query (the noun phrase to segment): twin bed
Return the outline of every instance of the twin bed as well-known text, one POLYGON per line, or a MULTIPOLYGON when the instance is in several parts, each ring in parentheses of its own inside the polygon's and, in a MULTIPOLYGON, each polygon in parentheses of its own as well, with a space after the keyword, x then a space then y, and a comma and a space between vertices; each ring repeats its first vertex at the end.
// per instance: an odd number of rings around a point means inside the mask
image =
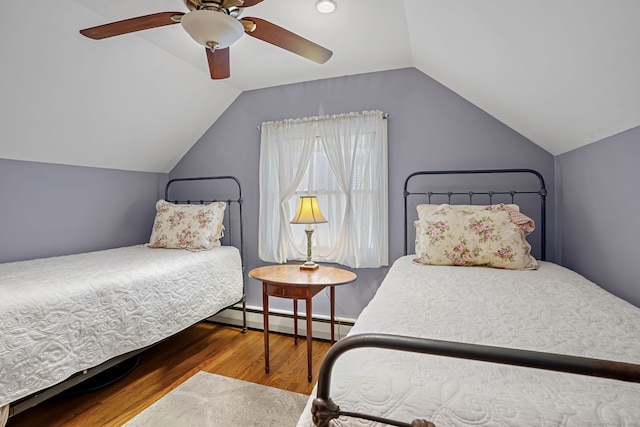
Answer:
POLYGON ((14 415, 107 369, 115 369, 144 349, 232 305, 245 302, 243 272, 242 200, 240 184, 235 177, 203 177, 171 180, 165 188, 165 201, 159 201, 150 244, 72 255, 0 264, 0 407, 5 415, 14 415), (230 197, 213 199, 170 200, 169 191, 177 186, 197 187, 199 193, 210 196, 212 187, 230 197))
MULTIPOLYGON (((544 258, 546 188, 542 176, 531 170, 423 172, 411 175, 405 184, 405 240, 413 239, 411 218, 426 208, 429 213, 416 221, 418 252, 396 260, 371 302, 362 312, 348 336, 333 346, 324 360, 317 385, 297 426, 360 426, 381 425, 418 426, 637 426, 640 412, 640 309, 610 294, 571 270, 542 260, 518 269, 472 266, 474 258, 479 260, 483 251, 471 249, 473 234, 491 240, 495 230, 476 220, 479 211, 486 216, 483 205, 491 205, 506 218, 516 218, 516 229, 526 222, 507 205, 534 217, 538 235, 531 240, 539 242, 534 250, 538 259, 544 258), (455 203, 481 206, 460 208, 464 219, 475 218, 465 230, 455 227, 455 203), (432 249, 442 243, 448 233, 466 245, 466 249, 453 242, 440 258, 432 249), (488 179, 495 190, 485 191, 479 183, 488 179), (428 261, 443 264, 442 259, 450 259, 452 265, 429 265, 428 261), (471 187, 463 188, 464 178, 471 178, 471 187), (441 179, 451 186, 442 191, 441 179)), ((498 217, 492 217, 491 226, 498 224, 498 217)))

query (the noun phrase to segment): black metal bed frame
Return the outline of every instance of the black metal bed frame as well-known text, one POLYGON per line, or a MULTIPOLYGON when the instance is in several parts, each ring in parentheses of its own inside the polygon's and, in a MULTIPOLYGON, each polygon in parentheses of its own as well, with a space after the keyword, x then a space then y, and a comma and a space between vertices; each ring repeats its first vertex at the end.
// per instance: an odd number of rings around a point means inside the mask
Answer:
POLYGON ((433 423, 423 419, 417 419, 408 423, 376 416, 354 412, 342 411, 330 398, 331 371, 338 358, 348 351, 359 348, 379 348, 450 357, 533 368, 640 383, 640 365, 606 360, 541 352, 437 340, 396 335, 371 333, 353 335, 341 339, 329 349, 321 366, 319 374, 317 396, 312 405, 313 423, 319 427, 328 427, 332 419, 336 419, 340 416, 353 417, 403 427, 434 427, 433 423))
MULTIPOLYGON (((246 282, 244 274, 246 265, 245 260, 244 227, 243 206, 242 189, 240 181, 235 176, 209 176, 205 177, 176 178, 168 181, 165 187, 165 200, 172 203, 179 203, 190 204, 197 203, 202 204, 223 201, 227 203, 227 208, 231 214, 233 204, 237 204, 239 219, 239 243, 238 243, 241 259, 243 282, 243 292, 242 299, 235 304, 242 303, 243 323, 242 333, 246 333, 248 329, 247 324, 246 293, 246 282), (219 180, 233 181, 237 189, 237 195, 233 198, 228 198, 224 200, 215 199, 209 200, 200 199, 198 200, 188 200, 170 199, 169 195, 170 191, 171 185, 181 182, 210 181, 216 181, 219 180)), ((231 220, 231 215, 225 215, 226 222, 225 229, 228 230, 229 242, 231 244, 231 236, 233 236, 233 226, 231 220)))
MULTIPOLYGON (((332 420, 342 416, 351 417, 403 427, 434 427, 433 423, 423 419, 416 419, 409 423, 356 412, 343 411, 330 397, 331 373, 334 365, 339 357, 348 351, 359 348, 378 348, 482 361, 584 375, 640 383, 640 365, 606 360, 472 344, 377 333, 349 335, 333 345, 326 355, 320 369, 317 390, 317 395, 312 404, 312 420, 317 427, 328 427, 332 420)), ((541 207, 542 253, 543 260, 545 255, 546 233, 546 204, 545 200, 547 193, 542 175, 537 171, 529 169, 497 169, 490 170, 420 171, 407 176, 404 186, 404 225, 405 255, 407 255, 408 223, 407 198, 412 195, 427 196, 430 203, 432 195, 445 195, 450 202, 452 195, 468 195, 472 205, 474 195, 482 194, 488 195, 491 201, 495 194, 508 194, 513 199, 516 194, 539 194, 541 207), (523 173, 535 175, 539 181, 538 191, 478 192, 411 192, 407 189, 410 178, 423 175, 436 175, 497 174, 500 173, 523 173)))
MULTIPOLYGON (((243 204, 241 184, 237 178, 232 176, 210 176, 206 177, 180 178, 169 180, 165 187, 165 200, 172 203, 198 203, 203 204, 218 201, 227 201, 227 208, 231 213, 231 206, 237 204, 239 223, 239 240, 238 244, 241 258, 243 283, 243 294, 241 300, 224 309, 242 303, 243 321, 242 333, 247 333, 246 296, 246 282, 244 273, 245 265, 244 240, 244 222, 242 208, 243 204), (237 196, 231 199, 221 200, 169 200, 169 194, 171 185, 178 182, 191 181, 215 181, 224 180, 232 181, 237 188, 237 196)), ((117 356, 99 365, 77 373, 60 383, 19 400, 10 404, 8 416, 10 418, 50 398, 74 388, 82 385, 81 383, 89 381, 100 374, 104 374, 108 371, 117 370, 118 380, 133 370, 137 364, 137 356, 144 351, 169 338, 168 337, 152 345, 117 356), (135 361, 127 364, 126 368, 118 368, 131 360, 135 361)), ((225 215, 225 226, 228 231, 227 236, 227 242, 231 244, 234 233, 230 215, 225 215)), ((114 383, 115 379, 109 379, 100 386, 93 387, 87 390, 93 390, 114 383)), ((206 320, 217 313, 212 313, 206 320)))
POLYGON ((409 215, 408 206, 408 201, 410 196, 426 196, 429 204, 433 196, 446 196, 450 205, 452 196, 469 196, 469 204, 474 204, 473 196, 478 196, 485 195, 489 197, 489 204, 492 204, 494 196, 506 195, 510 196, 512 204, 516 202, 515 195, 537 195, 540 199, 540 212, 541 218, 539 226, 541 237, 541 259, 546 260, 546 201, 547 191, 544 179, 540 173, 532 169, 488 169, 484 170, 455 170, 433 171, 421 171, 410 174, 405 180, 403 193, 404 201, 404 254, 408 255, 408 219, 409 215), (479 175, 482 174, 486 175, 507 174, 512 174, 533 175, 538 179, 539 185, 538 189, 534 191, 526 190, 492 191, 494 190, 482 191, 469 191, 463 192, 445 191, 435 192, 431 191, 411 192, 408 190, 409 184, 412 179, 420 176, 433 175, 479 175))
MULTIPOLYGON (((169 202, 177 204, 192 204, 196 203, 201 204, 205 204, 221 201, 226 202, 227 208, 230 213, 234 204, 237 204, 239 220, 239 241, 238 245, 241 259, 243 283, 243 292, 242 299, 228 308, 242 302, 243 325, 242 332, 244 334, 248 332, 247 321, 246 294, 245 265, 244 226, 242 189, 240 181, 235 176, 208 176, 206 177, 174 178, 168 181, 165 187, 165 194, 164 199, 169 202), (237 195, 233 198, 204 200, 206 199, 192 200, 188 199, 184 200, 176 199, 170 199, 169 195, 170 191, 171 185, 181 182, 210 181, 216 181, 219 180, 229 180, 234 182, 237 189, 237 195)), ((233 233, 233 226, 231 220, 231 215, 225 215, 226 222, 224 230, 228 230, 229 242, 231 245, 233 233)))

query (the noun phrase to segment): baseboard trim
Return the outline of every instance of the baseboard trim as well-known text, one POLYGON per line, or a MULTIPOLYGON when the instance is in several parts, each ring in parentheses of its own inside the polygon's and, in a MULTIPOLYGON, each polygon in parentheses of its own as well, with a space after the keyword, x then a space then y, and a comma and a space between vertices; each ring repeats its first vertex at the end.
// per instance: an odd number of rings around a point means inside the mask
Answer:
MULTIPOLYGON (((293 320, 293 312, 277 311, 269 311, 269 331, 274 332, 281 333, 289 335, 293 335, 294 331, 293 320)), ((209 319, 209 320, 219 323, 242 327, 242 308, 241 304, 227 308, 209 319)), ((314 339, 331 340, 331 333, 330 320, 328 316, 312 316, 312 335, 314 339)), ((261 307, 253 307, 247 306, 247 327, 251 329, 264 330, 263 323, 263 311, 261 307)), ((337 317, 335 320, 335 339, 337 340, 347 335, 356 320, 337 317)), ((298 335, 302 337, 306 337, 306 316, 298 315, 298 335)))

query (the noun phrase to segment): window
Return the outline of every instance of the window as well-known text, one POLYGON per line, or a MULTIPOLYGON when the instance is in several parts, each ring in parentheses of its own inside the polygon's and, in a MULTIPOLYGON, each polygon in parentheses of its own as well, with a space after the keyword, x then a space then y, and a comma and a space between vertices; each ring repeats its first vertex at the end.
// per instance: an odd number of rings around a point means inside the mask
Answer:
POLYGON ((260 181, 259 256, 263 261, 281 263, 295 259, 306 259, 306 237, 303 226, 289 223, 295 211, 299 196, 309 194, 318 196, 320 208, 328 222, 314 225, 313 242, 313 261, 333 262, 357 268, 388 266, 387 134, 386 122, 381 111, 365 112, 263 123, 261 130, 260 181))

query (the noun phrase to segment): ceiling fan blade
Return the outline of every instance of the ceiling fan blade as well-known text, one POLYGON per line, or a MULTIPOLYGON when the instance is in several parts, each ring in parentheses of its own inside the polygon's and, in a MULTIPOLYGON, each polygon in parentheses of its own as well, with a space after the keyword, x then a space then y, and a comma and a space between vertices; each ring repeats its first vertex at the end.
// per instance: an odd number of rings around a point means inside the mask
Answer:
POLYGON ((180 17, 185 14, 182 12, 162 12, 128 19, 80 30, 81 35, 97 40, 138 31, 162 26, 175 24, 180 22, 180 17), (175 19, 171 18, 178 17, 175 19))
POLYGON ((229 48, 226 48, 213 50, 206 48, 207 57, 210 73, 211 79, 224 79, 230 77, 230 71, 229 48))
POLYGON ((298 35, 289 31, 270 22, 262 19, 250 17, 240 19, 244 22, 246 33, 251 36, 257 38, 321 64, 327 62, 332 55, 331 51, 298 35), (249 26, 245 21, 250 21, 249 26))

